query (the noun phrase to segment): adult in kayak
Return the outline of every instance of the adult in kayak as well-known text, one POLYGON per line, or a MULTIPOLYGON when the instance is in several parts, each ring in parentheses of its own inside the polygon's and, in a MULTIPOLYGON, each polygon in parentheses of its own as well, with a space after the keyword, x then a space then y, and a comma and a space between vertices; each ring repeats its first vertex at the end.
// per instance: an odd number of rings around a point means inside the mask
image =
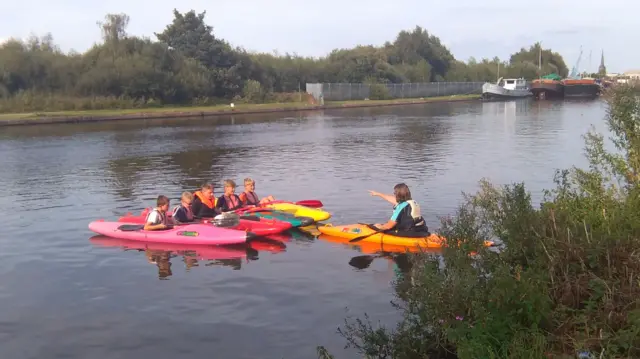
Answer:
POLYGON ((386 224, 377 224, 374 226, 380 230, 394 230, 397 232, 428 232, 428 228, 420 212, 420 207, 416 201, 412 199, 411 193, 407 185, 402 182, 394 186, 394 195, 383 194, 375 191, 369 191, 372 196, 377 196, 382 198, 394 205, 392 216, 386 224))
POLYGON ((215 202, 213 194, 213 186, 210 184, 204 184, 199 191, 194 192, 194 200, 192 204, 192 209, 194 217, 205 218, 211 218, 215 216, 221 212, 216 210, 215 202))
POLYGON ((244 206, 242 202, 239 197, 235 193, 236 183, 232 180, 228 179, 224 181, 224 192, 222 196, 218 197, 215 207, 218 211, 225 212, 234 211, 244 206))
POLYGON ((242 202, 244 206, 258 206, 258 205, 273 201, 276 199, 272 196, 268 196, 264 198, 260 199, 255 192, 255 181, 250 178, 244 178, 244 191, 238 196, 242 202))

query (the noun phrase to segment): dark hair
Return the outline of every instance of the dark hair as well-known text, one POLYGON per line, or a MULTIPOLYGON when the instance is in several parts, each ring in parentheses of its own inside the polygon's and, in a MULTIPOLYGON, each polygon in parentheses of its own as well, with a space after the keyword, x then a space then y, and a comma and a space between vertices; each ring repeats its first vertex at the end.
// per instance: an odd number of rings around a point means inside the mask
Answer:
POLYGON ((157 199, 157 205, 158 207, 169 204, 169 198, 163 195, 159 195, 157 199))
POLYGON ((394 194, 396 198, 396 202, 399 203, 407 201, 412 199, 411 193, 408 186, 404 183, 400 183, 394 186, 394 194))
POLYGON ((213 190, 213 185, 209 183, 206 183, 201 186, 201 190, 213 190))

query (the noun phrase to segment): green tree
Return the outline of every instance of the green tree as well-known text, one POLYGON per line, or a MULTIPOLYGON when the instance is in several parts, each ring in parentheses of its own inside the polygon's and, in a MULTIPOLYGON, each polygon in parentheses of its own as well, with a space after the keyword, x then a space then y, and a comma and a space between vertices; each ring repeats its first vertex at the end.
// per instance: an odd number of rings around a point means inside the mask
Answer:
POLYGON ((526 72, 526 68, 538 67, 541 51, 542 63, 542 71, 541 75, 545 75, 551 73, 556 73, 562 77, 566 77, 569 71, 561 55, 548 49, 541 49, 541 43, 536 43, 528 49, 523 48, 519 51, 511 55, 510 62, 511 66, 517 66, 524 71, 523 76, 530 79, 538 77, 536 72, 536 76, 531 76, 530 72, 526 72), (519 66, 516 64, 522 64, 524 63, 528 64, 519 66))
MULTIPOLYGON (((166 105, 201 105, 225 102, 242 95, 245 85, 249 80, 259 82, 264 101, 287 101, 301 97, 281 94, 302 91, 308 82, 396 83, 440 81, 496 81, 499 62, 501 76, 537 77, 537 48, 514 53, 508 65, 497 59, 457 61, 437 37, 418 26, 409 31, 401 31, 394 40, 380 46, 362 45, 347 49, 337 49, 321 58, 303 57, 296 54, 254 53, 235 47, 214 35, 212 26, 205 22, 206 12, 198 13, 193 10, 181 13, 174 9, 172 22, 154 36, 157 41, 127 34, 130 17, 124 13, 108 14, 98 24, 103 40, 83 53, 64 53, 55 44, 50 34, 22 41, 12 40, 0 45, 0 112, 75 110, 142 107, 166 105)), ((544 70, 566 73, 562 58, 549 50, 543 50, 544 70)))

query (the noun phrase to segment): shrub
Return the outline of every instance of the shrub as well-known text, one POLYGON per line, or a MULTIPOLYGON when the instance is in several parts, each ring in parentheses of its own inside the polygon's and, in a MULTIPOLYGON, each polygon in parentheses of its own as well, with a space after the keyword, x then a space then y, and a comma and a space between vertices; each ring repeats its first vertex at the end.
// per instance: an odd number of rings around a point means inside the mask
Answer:
POLYGON ((243 95, 243 100, 249 103, 259 103, 264 102, 265 95, 265 91, 263 91, 262 85, 258 81, 254 80, 246 80, 242 91, 243 95))
POLYGON ((372 100, 383 100, 390 99, 391 97, 388 89, 386 85, 382 84, 376 84, 378 83, 369 85, 370 86, 370 90, 369 99, 372 100))

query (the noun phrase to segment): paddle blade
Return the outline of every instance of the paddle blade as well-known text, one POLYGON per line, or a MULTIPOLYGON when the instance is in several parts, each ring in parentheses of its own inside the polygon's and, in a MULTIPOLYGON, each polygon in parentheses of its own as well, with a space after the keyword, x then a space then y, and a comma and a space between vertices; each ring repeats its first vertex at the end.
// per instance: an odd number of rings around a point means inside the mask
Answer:
POLYGON ((364 269, 368 268, 376 257, 369 255, 361 255, 363 256, 358 256, 354 257, 349 261, 349 265, 350 265, 355 268, 360 269, 364 269))
POLYGON ((295 202, 295 204, 304 206, 312 208, 321 208, 323 207, 323 203, 321 201, 317 200, 303 200, 295 202))
POLYGON ((138 231, 143 229, 144 228, 144 224, 138 225, 140 224, 126 224, 118 227, 117 229, 121 231, 138 231))

